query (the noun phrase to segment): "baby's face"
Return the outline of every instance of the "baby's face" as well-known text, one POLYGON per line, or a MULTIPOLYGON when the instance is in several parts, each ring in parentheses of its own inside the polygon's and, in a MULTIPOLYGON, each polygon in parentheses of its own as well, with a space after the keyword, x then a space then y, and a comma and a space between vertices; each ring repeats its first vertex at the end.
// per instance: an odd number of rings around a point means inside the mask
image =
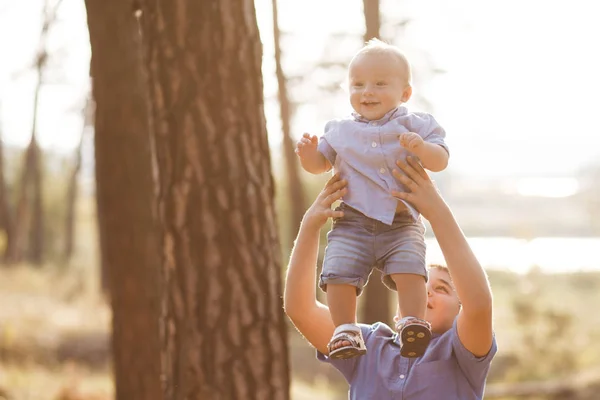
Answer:
POLYGON ((378 54, 364 54, 357 57, 351 64, 349 68, 349 88, 351 105, 355 111, 368 120, 377 120, 381 118, 388 112, 409 99, 411 94, 411 89, 407 82, 406 73, 399 65, 393 55, 377 53, 378 54))

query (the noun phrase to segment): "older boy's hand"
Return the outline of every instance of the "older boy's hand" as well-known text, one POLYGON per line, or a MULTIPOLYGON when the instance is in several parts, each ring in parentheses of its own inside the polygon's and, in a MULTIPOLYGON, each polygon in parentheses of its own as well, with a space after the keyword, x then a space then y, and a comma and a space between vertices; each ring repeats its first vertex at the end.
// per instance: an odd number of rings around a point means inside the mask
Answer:
POLYGON ((424 141, 422 137, 416 133, 412 132, 408 132, 400 134, 399 139, 401 146, 407 150, 415 154, 418 154, 419 150, 423 147, 424 141))
POLYGON ((314 154, 317 150, 318 140, 318 136, 307 134, 309 133, 304 133, 301 139, 297 142, 295 152, 300 158, 304 158, 305 156, 314 154))
POLYGON ((320 229, 324 225, 328 218, 338 218, 343 217, 343 211, 335 211, 331 209, 332 204, 336 201, 341 199, 347 192, 347 181, 340 178, 339 174, 335 174, 326 184, 304 216, 302 224, 304 225, 308 224, 313 227, 320 229))
POLYGON ((397 165, 404 172, 402 173, 395 169, 391 173, 407 188, 407 192, 392 191, 392 196, 406 201, 414 206, 426 219, 430 220, 438 212, 447 206, 433 182, 427 173, 414 156, 409 156, 406 163, 401 161, 397 161, 397 165))

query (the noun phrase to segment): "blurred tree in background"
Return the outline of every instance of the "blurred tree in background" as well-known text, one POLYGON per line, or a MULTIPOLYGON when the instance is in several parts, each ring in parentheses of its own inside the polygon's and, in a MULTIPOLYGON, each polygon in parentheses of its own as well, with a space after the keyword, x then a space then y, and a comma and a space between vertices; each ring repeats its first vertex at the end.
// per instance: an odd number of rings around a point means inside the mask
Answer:
POLYGON ((8 262, 11 258, 10 254, 14 253, 15 225, 13 210, 11 206, 10 197, 11 192, 9 190, 7 183, 5 167, 5 152, 2 134, 2 121, 0 121, 0 228, 3 232, 3 241, 2 245, 3 249, 3 261, 8 262))
POLYGON ((43 260, 44 246, 44 216, 42 182, 42 153, 37 140, 38 113, 40 104, 40 95, 45 77, 45 72, 48 61, 47 43, 49 31, 56 19, 56 13, 62 1, 58 1, 54 6, 46 0, 43 11, 43 20, 38 49, 34 65, 36 73, 36 84, 34 92, 32 120, 31 138, 25 152, 21 174, 18 198, 17 202, 14 228, 12 232, 13 237, 7 239, 7 246, 4 259, 9 263, 15 263, 21 261, 25 255, 32 264, 40 266, 43 260))
POLYGON ((23 152, 17 156, 15 150, 1 147, 2 153, 0 160, 0 205, 1 227, 4 233, 2 243, 2 258, 4 265, 14 265, 21 262, 27 262, 40 267, 44 261, 57 260, 60 254, 62 262, 68 261, 74 247, 74 215, 77 198, 77 182, 80 168, 76 164, 65 189, 65 179, 54 166, 69 161, 61 155, 43 152, 38 142, 38 129, 39 111, 42 104, 42 91, 45 85, 54 83, 49 72, 52 55, 49 50, 49 39, 51 31, 58 23, 57 15, 63 0, 45 1, 42 10, 42 24, 35 57, 31 67, 35 75, 35 84, 33 94, 32 123, 29 143, 23 152), (21 156, 20 164, 12 158, 21 156), (62 240, 63 251, 58 250, 62 240), (58 193, 63 189, 67 193, 58 193), (63 226, 64 231, 58 227, 63 226))
POLYGON ((75 248, 75 224, 77 207, 79 195, 79 180, 82 167, 83 157, 82 153, 84 140, 89 129, 93 129, 95 107, 94 102, 90 94, 86 99, 82 109, 83 119, 82 130, 79 141, 74 153, 74 158, 67 184, 66 196, 65 201, 66 211, 64 229, 64 245, 62 253, 62 261, 68 263, 73 255, 75 248))
MULTIPOLYGON (((278 16, 277 0, 272 0, 273 31, 276 74, 278 85, 278 98, 282 130, 282 153, 285 161, 287 197, 287 202, 289 206, 289 212, 284 215, 280 215, 280 219, 286 219, 289 229, 286 237, 294 238, 297 232, 306 209, 303 186, 300 176, 299 163, 294 151, 295 147, 295 142, 292 138, 291 127, 292 113, 292 104, 289 98, 287 87, 288 81, 282 65, 281 34, 279 27, 278 16)), ((293 243, 290 239, 284 246, 290 248, 293 243)))
POLYGON ((155 215, 154 190, 146 86, 142 71, 141 47, 137 23, 130 3, 117 0, 86 0, 89 33, 92 51, 91 70, 93 81, 93 94, 96 105, 94 146, 95 152, 96 194, 102 280, 112 307, 112 344, 116 400, 161 400, 160 367, 158 274, 159 260, 159 245, 155 215))

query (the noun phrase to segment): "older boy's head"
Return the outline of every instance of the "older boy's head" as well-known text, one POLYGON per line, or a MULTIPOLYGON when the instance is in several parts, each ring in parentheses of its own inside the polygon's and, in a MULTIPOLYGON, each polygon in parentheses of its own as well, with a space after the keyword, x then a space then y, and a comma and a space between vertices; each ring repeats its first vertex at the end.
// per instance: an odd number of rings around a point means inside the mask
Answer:
MULTIPOLYGON (((428 267, 427 298, 427 306, 425 318, 431 325, 433 333, 443 333, 450 329, 461 308, 461 303, 453 283, 449 270, 446 266, 434 264, 428 267)), ((398 307, 396 317, 394 318, 397 322, 402 316, 398 307)))

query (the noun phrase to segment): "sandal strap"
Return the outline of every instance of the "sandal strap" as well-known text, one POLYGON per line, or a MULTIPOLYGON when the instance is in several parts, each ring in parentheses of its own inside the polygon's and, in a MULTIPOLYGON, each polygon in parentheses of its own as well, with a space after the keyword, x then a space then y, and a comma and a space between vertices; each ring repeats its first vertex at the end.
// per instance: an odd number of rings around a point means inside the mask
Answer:
POLYGON ((355 324, 342 324, 337 327, 334 331, 334 336, 340 333, 345 332, 351 332, 356 334, 360 334, 361 330, 359 326, 355 324))
POLYGON ((410 317, 405 317, 397 321, 395 325, 396 332, 400 332, 404 327, 405 326, 409 324, 418 325, 425 327, 431 331, 431 327, 430 323, 424 320, 414 317, 412 317, 408 316, 410 317))
POLYGON ((347 341, 351 343, 352 347, 357 347, 357 348, 361 347, 356 335, 350 335, 346 333, 340 333, 332 338, 330 342, 328 343, 328 347, 331 347, 334 343, 342 341, 347 341))
POLYGON ((335 343, 342 341, 349 341, 352 347, 361 349, 365 347, 364 342, 362 338, 362 333, 360 329, 357 325, 351 324, 345 324, 337 327, 332 338, 328 344, 328 349, 330 352, 332 351, 331 346, 335 343))

